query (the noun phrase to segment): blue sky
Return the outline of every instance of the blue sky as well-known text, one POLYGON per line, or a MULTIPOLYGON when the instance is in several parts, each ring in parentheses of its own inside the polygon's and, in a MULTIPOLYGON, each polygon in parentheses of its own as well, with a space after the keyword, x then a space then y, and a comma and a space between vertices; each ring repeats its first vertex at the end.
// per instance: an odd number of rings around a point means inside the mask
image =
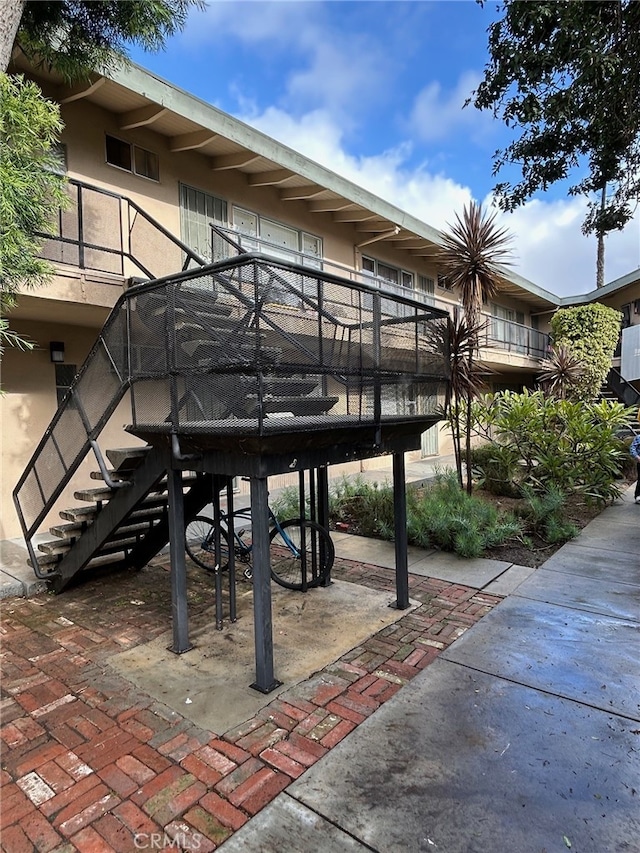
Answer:
MULTIPOLYGON (((493 185, 492 153, 508 141, 508 130, 488 113, 461 107, 480 80, 487 58, 487 28, 497 14, 495 2, 482 8, 472 0, 405 2, 290 0, 212 0, 206 10, 192 12, 184 32, 170 40, 164 53, 148 54, 134 50, 131 58, 160 76, 254 126, 438 228, 444 228, 471 198, 490 204, 493 185)), ((567 197, 565 186, 559 184, 503 220, 516 237, 515 271, 550 291, 567 296, 595 288, 595 239, 583 237, 580 232, 586 201, 567 197)), ((607 239, 606 280, 612 280, 640 266, 640 218, 607 239)))

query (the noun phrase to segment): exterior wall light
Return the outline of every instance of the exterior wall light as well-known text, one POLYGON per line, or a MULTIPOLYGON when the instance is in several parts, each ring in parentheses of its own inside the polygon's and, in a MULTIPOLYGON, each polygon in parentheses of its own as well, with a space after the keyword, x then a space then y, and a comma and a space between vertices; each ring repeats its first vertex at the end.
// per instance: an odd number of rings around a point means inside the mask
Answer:
POLYGON ((65 357, 65 350, 64 343, 59 341, 50 341, 50 359, 52 363, 64 363, 65 357))

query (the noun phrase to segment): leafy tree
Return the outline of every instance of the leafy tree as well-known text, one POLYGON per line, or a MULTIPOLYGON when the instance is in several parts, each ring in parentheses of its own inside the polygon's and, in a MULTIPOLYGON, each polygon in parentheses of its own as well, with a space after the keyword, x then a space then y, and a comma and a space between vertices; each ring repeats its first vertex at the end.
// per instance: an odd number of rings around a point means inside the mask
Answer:
MULTIPOLYGON (((451 285, 458 289, 463 306, 466 323, 465 355, 468 363, 465 374, 460 374, 463 381, 462 390, 466 403, 466 443, 467 492, 471 494, 472 486, 471 461, 471 405, 478 388, 469 380, 478 373, 474 368, 480 333, 482 329, 481 314, 483 302, 495 294, 501 266, 509 259, 511 238, 506 230, 496 225, 496 213, 485 214, 481 206, 472 201, 469 207, 464 206, 462 220, 457 214, 455 223, 443 234, 443 240, 438 253, 439 265, 451 285)), ((460 414, 457 410, 457 442, 460 443, 460 414)), ((456 457, 460 479, 461 475, 460 450, 458 446, 456 457)), ((456 444, 456 435, 454 431, 454 448, 456 444)))
MULTIPOLYGON (((29 0, 25 3, 18 0, 8 0, 9 9, 23 6, 22 16, 17 30, 17 42, 29 57, 42 62, 57 70, 68 81, 88 76, 92 72, 113 68, 125 57, 127 44, 137 43, 147 50, 155 51, 163 48, 167 38, 183 28, 191 7, 204 8, 203 0, 86 0, 29 0)), ((0 31, 5 41, 0 46, 0 56, 6 59, 3 70, 7 67, 12 43, 16 33, 0 31)))
MULTIPOLYGON (((1 235, 0 258, 0 307, 3 315, 14 307, 18 290, 41 285, 52 271, 50 265, 38 256, 40 245, 39 233, 47 233, 61 207, 68 201, 64 189, 64 180, 55 170, 57 159, 54 147, 62 127, 58 105, 44 98, 37 84, 0 73, 0 231, 1 235)), ((0 344, 24 346, 30 345, 10 331, 5 319, 0 325, 0 344)))
POLYGON ((632 218, 640 192, 640 3, 635 0, 576 0, 525 2, 507 0, 499 7, 503 16, 489 27, 490 59, 472 101, 478 109, 490 109, 521 136, 494 155, 494 175, 507 164, 520 164, 523 178, 517 183, 503 182, 495 187, 502 207, 511 211, 535 194, 577 172, 577 181, 569 188, 570 195, 583 195, 591 199, 582 232, 600 235, 622 228, 632 218))
POLYGON ((550 320, 553 340, 555 348, 565 347, 582 366, 582 374, 576 378, 573 387, 573 395, 580 399, 591 400, 597 396, 611 366, 611 362, 619 337, 622 316, 619 311, 599 303, 592 304, 557 310, 550 320))
POLYGON ((463 436, 468 435, 468 410, 465 402, 478 396, 484 388, 486 377, 491 372, 475 359, 479 334, 484 325, 470 326, 465 317, 456 312, 453 318, 447 317, 444 323, 432 326, 429 331, 435 349, 443 353, 450 367, 449 376, 448 397, 445 401, 443 416, 451 430, 458 481, 461 488, 463 487, 463 436))

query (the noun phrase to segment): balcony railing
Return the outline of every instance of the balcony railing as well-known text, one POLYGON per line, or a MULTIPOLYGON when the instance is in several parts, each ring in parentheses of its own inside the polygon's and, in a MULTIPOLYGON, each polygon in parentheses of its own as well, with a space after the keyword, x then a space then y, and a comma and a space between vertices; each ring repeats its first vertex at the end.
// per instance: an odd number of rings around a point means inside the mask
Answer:
MULTIPOLYGON (((41 255, 54 262, 68 264, 84 269, 124 276, 136 275, 151 279, 202 266, 207 262, 227 259, 244 252, 261 253, 288 263, 319 270, 365 286, 364 294, 377 290, 389 296, 388 311, 396 311, 396 316, 407 316, 412 311, 402 301, 407 298, 425 305, 443 310, 451 315, 459 305, 420 290, 408 288, 361 270, 354 269, 328 259, 293 250, 260 238, 217 225, 212 225, 212 258, 204 259, 165 228, 129 198, 76 180, 69 180, 68 185, 72 206, 60 212, 55 233, 41 236, 45 239, 41 255)), ((544 358, 548 348, 548 336, 528 326, 486 315, 488 323, 480 345, 535 358, 544 358)), ((363 300, 370 308, 372 296, 364 295, 363 300)))
POLYGON ((78 268, 120 276, 140 276, 151 279, 204 265, 206 261, 171 233, 129 198, 76 180, 71 180, 66 184, 71 206, 59 212, 55 229, 51 233, 38 235, 43 239, 41 255, 51 262, 70 265, 78 268))
POLYGON ((521 324, 487 315, 484 315, 487 322, 482 336, 481 345, 508 351, 516 354, 538 359, 544 358, 548 355, 549 338, 547 334, 521 324))

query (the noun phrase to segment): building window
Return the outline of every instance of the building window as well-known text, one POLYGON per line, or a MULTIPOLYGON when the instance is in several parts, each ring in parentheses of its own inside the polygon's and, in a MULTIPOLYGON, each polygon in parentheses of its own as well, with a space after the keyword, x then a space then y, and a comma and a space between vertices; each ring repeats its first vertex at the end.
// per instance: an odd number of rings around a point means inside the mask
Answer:
POLYGON ((65 396, 72 384, 77 372, 77 366, 72 364, 55 364, 55 371, 57 404, 60 405, 65 396))
POLYGON ((418 288, 422 293, 430 295, 434 294, 435 283, 433 278, 421 275, 418 275, 418 288))
POLYGON ((289 226, 239 207, 233 206, 233 228, 242 235, 241 246, 249 251, 263 252, 283 260, 321 269, 323 247, 320 237, 298 230, 289 226))
POLYGON ((106 135, 106 162, 116 167, 155 181, 159 181, 159 166, 158 155, 152 152, 133 144, 109 135, 106 135))
POLYGON ((387 282, 413 290, 414 286, 414 276, 411 272, 394 267, 367 256, 363 256, 361 266, 362 270, 375 276, 387 282))
POLYGON ((450 280, 447 276, 442 274, 438 274, 437 281, 438 287, 449 292, 453 292, 453 286, 450 280))

